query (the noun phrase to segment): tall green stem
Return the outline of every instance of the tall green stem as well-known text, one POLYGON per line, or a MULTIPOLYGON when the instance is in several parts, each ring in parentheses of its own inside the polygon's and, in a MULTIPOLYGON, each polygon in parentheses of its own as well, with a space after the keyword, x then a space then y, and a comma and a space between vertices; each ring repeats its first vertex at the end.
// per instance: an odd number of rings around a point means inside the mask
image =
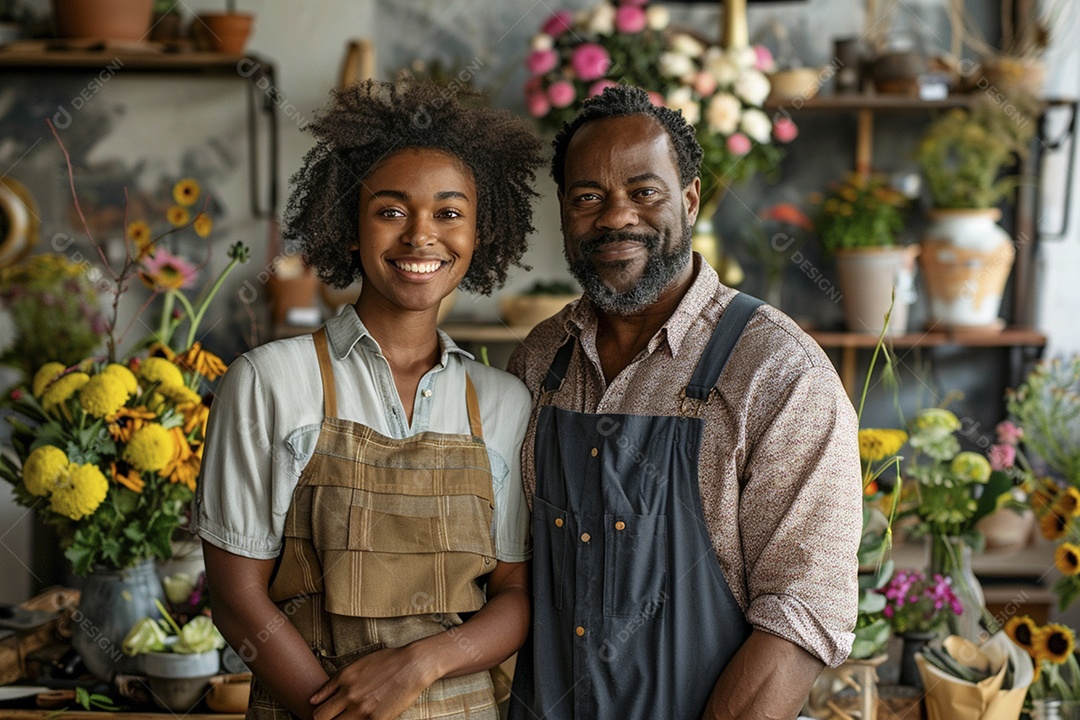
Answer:
POLYGON ((165 296, 157 336, 162 344, 168 346, 170 342, 173 331, 172 316, 174 305, 174 301, 178 294, 178 291, 168 291, 165 296))
POLYGON ((239 258, 234 257, 219 276, 205 298, 201 303, 197 312, 191 318, 191 320, 185 348, 190 348, 194 343, 197 330, 200 323, 210 303, 220 288, 226 278, 240 261, 239 258))

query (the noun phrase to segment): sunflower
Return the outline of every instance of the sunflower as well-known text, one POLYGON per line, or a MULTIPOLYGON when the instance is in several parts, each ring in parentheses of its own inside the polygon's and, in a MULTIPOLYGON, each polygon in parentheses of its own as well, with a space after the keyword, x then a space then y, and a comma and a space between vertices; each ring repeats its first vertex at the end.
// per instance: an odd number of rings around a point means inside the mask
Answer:
POLYGON ((195 232, 198 237, 206 239, 211 234, 213 226, 213 221, 206 213, 198 213, 194 219, 193 226, 195 232))
POLYGON ((876 462, 896 454, 908 439, 908 435, 905 431, 896 429, 879 429, 871 428, 858 431, 860 458, 865 462, 876 462))
POLYGON ((137 250, 137 259, 141 259, 153 251, 153 239, 150 227, 145 221, 137 220, 129 224, 127 228, 127 236, 132 242, 137 250))
POLYGON ((1059 664, 1066 662, 1073 652, 1075 645, 1074 632, 1067 626, 1055 623, 1051 623, 1039 629, 1034 639, 1037 660, 1046 660, 1052 663, 1059 664))
POLYGON ((200 400, 198 403, 186 403, 177 405, 176 410, 183 415, 184 419, 183 428, 185 435, 189 435, 193 432, 197 430, 200 437, 205 437, 207 424, 209 413, 209 407, 200 400))
POLYGON ((142 478, 140 473, 128 463, 122 460, 117 460, 110 463, 111 475, 114 481, 135 493, 141 493, 145 486, 145 482, 142 478))
POLYGON ((114 441, 124 443, 129 442, 133 434, 149 421, 155 420, 156 415, 142 407, 132 408, 123 407, 117 413, 106 418, 106 429, 114 441))
POLYGON ((149 350, 148 357, 154 357, 163 358, 171 362, 175 361, 176 353, 168 346, 159 342, 155 342, 149 346, 149 350))
POLYGON ((178 204, 186 207, 193 205, 198 198, 200 193, 200 187, 197 181, 191 178, 187 178, 179 181, 174 185, 173 192, 173 198, 178 204))
POLYGON ((1067 531, 1069 523, 1068 519, 1052 511, 1042 516, 1040 520, 1040 530, 1044 538, 1051 541, 1056 541, 1062 539, 1065 535, 1067 531))
POLYGON ((178 427, 172 427, 169 431, 173 438, 174 444, 174 450, 172 458, 161 470, 159 474, 166 478, 171 482, 186 485, 190 490, 194 491, 199 470, 201 466, 201 459, 192 453, 191 447, 182 429, 178 427))
POLYGON ((1040 487, 1032 492, 1030 496, 1030 503, 1032 507, 1037 513, 1041 513, 1051 508, 1055 500, 1055 495, 1045 487, 1040 487))
POLYGON ((190 221, 190 213, 188 209, 179 205, 175 205, 170 207, 166 214, 166 218, 170 224, 176 227, 182 227, 187 225, 190 221))
POLYGON ((1066 541, 1056 548, 1055 553, 1055 564, 1060 571, 1065 575, 1070 576, 1080 574, 1080 547, 1066 541))
POLYGON ((1077 517, 1080 513, 1080 490, 1070 486, 1058 494, 1053 503, 1052 511, 1064 517, 1077 517))
POLYGON ((1036 623, 1028 616, 1013 616, 1006 623, 1004 629, 1008 637, 1016 644, 1033 656, 1035 651, 1035 637, 1039 629, 1036 623))
POLYGON ((176 359, 176 363, 188 371, 196 373, 211 381, 216 379, 226 371, 227 367, 219 357, 203 348, 200 342, 195 342, 190 348, 176 359))

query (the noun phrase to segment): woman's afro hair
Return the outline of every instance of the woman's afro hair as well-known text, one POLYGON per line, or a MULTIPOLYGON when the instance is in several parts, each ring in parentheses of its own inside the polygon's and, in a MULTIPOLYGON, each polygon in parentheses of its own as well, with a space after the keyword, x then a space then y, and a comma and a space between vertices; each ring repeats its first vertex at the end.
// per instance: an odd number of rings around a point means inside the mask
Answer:
POLYGON ((395 83, 367 81, 333 91, 331 102, 309 126, 318 143, 306 154, 301 169, 292 177, 293 190, 283 217, 283 238, 299 243, 304 261, 314 268, 320 279, 334 287, 345 287, 363 275, 358 252, 352 249, 359 244, 359 199, 362 182, 384 158, 404 149, 437 149, 453 156, 472 172, 477 192, 477 240, 470 267, 460 286, 466 291, 488 294, 504 284, 510 264, 526 267, 520 261, 527 247, 527 237, 532 231, 532 204, 536 169, 541 165, 540 144, 525 122, 506 111, 483 107, 475 96, 460 89, 411 79, 395 83))
POLYGON ((560 191, 564 190, 566 152, 575 133, 588 122, 622 116, 643 115, 654 118, 668 134, 673 152, 673 160, 679 173, 681 185, 685 187, 698 177, 704 152, 697 140, 693 126, 686 122, 681 113, 653 105, 646 90, 633 86, 617 85, 606 88, 602 94, 586 100, 580 113, 572 120, 564 124, 557 134, 553 142, 554 153, 551 173, 560 191))

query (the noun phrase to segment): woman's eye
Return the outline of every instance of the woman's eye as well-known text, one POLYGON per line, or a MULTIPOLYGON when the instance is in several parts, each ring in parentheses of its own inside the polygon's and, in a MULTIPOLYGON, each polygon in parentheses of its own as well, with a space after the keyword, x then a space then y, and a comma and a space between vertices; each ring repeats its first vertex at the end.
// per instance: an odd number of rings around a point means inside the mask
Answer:
POLYGON ((449 219, 455 219, 463 217, 459 211, 452 209, 447 209, 438 213, 438 217, 449 219))
POLYGON ((399 210, 395 208, 383 208, 376 213, 380 217, 389 218, 393 218, 404 217, 404 213, 399 210))

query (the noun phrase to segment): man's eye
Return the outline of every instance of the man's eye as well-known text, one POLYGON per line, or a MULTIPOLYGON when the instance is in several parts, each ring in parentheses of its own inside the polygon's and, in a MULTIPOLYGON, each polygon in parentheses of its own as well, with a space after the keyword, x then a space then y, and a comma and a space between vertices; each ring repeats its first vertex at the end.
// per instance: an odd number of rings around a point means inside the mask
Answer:
POLYGON ((575 199, 578 202, 590 202, 595 201, 599 199, 598 195, 594 193, 588 193, 577 196, 575 199))
POLYGON ((638 190, 636 194, 640 197, 650 198, 654 197, 659 194, 657 190, 653 188, 643 188, 645 189, 638 190))

